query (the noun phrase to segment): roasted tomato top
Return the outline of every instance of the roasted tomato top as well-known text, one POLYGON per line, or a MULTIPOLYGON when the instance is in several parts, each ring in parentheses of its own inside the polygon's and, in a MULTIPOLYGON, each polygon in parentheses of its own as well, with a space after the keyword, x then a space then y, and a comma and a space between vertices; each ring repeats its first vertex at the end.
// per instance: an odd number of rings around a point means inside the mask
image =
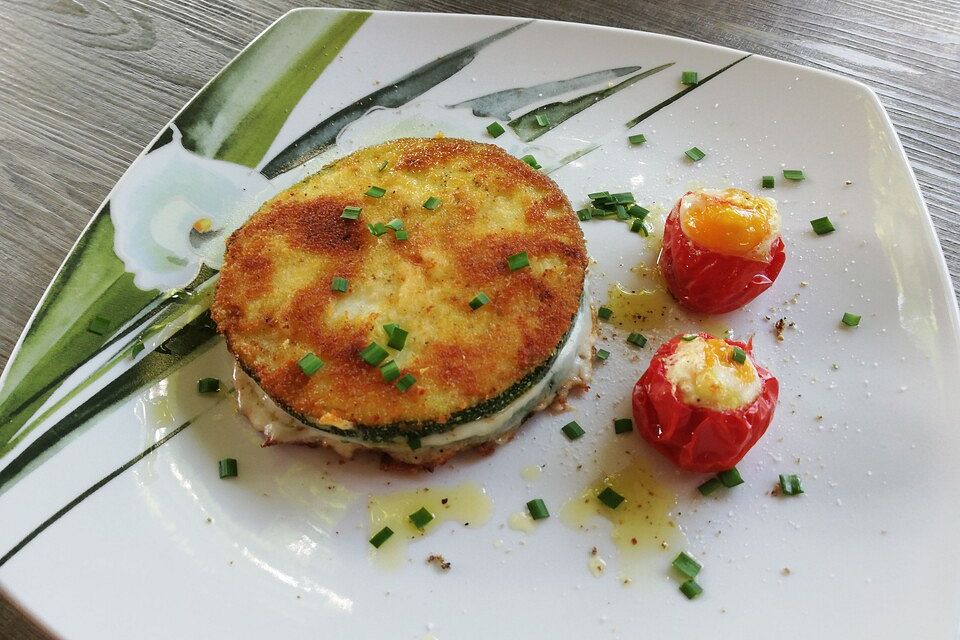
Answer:
POLYGON ((692 310, 705 313, 724 313, 741 307, 771 286, 785 262, 784 246, 780 234, 780 220, 775 201, 736 189, 691 191, 680 198, 669 215, 665 225, 662 250, 658 262, 670 291, 679 302, 692 310))
POLYGON ((714 338, 706 333, 676 336, 659 349, 633 390, 633 414, 640 435, 661 453, 685 470, 700 472, 716 472, 734 467, 764 433, 772 420, 780 388, 776 378, 752 359, 752 344, 714 338))

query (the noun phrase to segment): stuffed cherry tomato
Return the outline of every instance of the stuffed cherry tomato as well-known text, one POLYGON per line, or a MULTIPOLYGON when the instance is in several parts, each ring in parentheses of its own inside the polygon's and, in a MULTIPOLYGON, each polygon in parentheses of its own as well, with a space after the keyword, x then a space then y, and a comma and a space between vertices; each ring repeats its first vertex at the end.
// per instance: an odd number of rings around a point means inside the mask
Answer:
POLYGON ((658 263, 671 293, 685 308, 704 313, 725 313, 741 307, 771 286, 785 262, 784 245, 780 236, 780 219, 774 199, 756 196, 741 190, 731 188, 723 190, 704 190, 689 192, 680 198, 669 215, 665 224, 662 249, 658 263))
POLYGON ((732 468, 762 436, 772 421, 780 387, 776 378, 753 360, 750 343, 718 339, 704 333, 676 336, 658 350, 647 369, 635 386, 632 400, 634 419, 641 437, 682 469, 698 472, 715 472, 732 468))

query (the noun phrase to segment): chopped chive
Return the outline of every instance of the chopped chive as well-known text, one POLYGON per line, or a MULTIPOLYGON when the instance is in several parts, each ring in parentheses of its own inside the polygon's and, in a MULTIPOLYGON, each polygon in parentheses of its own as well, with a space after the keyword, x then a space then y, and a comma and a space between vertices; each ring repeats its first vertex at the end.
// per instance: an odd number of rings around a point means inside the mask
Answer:
POLYGON ((681 75, 681 80, 682 84, 687 85, 694 85, 698 84, 698 72, 694 71, 683 71, 681 75))
POLYGON ((430 196, 423 204, 423 208, 430 210, 435 210, 440 206, 442 202, 440 198, 434 196, 430 196))
POLYGON ((622 418, 618 419, 614 419, 613 423, 614 427, 615 434, 621 434, 633 431, 634 427, 633 420, 630 418, 622 418))
POLYGON ((571 441, 578 439, 586 433, 576 421, 571 421, 562 427, 562 431, 567 437, 571 441))
POLYGON ((225 458, 218 461, 219 476, 221 479, 238 476, 238 464, 236 459, 232 458, 225 458))
POLYGON ((138 354, 145 350, 145 346, 142 339, 137 339, 133 344, 131 348, 131 357, 135 358, 138 354))
POLYGON ((474 310, 476 310, 490 302, 490 299, 484 292, 480 291, 475 296, 469 303, 469 306, 474 310))
POLYGON ((395 533, 389 527, 385 526, 370 539, 369 542, 374 548, 379 548, 395 533))
POLYGON ((634 218, 631 224, 630 230, 635 233, 639 233, 645 237, 649 236, 649 231, 646 226, 644 222, 641 218, 634 218))
POLYGON ((628 141, 633 145, 639 145, 645 143, 646 139, 644 134, 636 134, 628 137, 628 141))
POLYGON ((311 352, 305 355, 298 361, 298 365, 304 374, 311 376, 324 367, 325 363, 315 354, 311 352))
POLYGON ((368 364, 372 366, 378 366, 386 359, 389 354, 385 349, 375 342, 371 342, 367 347, 360 351, 360 357, 368 364))
POLYGON ((221 381, 217 378, 207 377, 209 378, 202 378, 198 380, 197 388, 199 393, 214 393, 219 391, 221 387, 221 381))
POLYGON ((731 357, 732 361, 738 364, 744 364, 746 361, 746 353, 742 348, 738 347, 734 347, 731 357))
POLYGON ((381 325, 385 333, 388 337, 392 334, 393 330, 399 327, 399 325, 395 323, 388 323, 388 324, 381 325))
POLYGON ((835 228, 827 216, 809 221, 814 231, 818 235, 825 235, 834 232, 835 228))
POLYGON ((841 322, 845 325, 850 327, 854 327, 859 325, 862 316, 846 312, 842 316, 841 322))
POLYGON ((801 481, 798 475, 794 474, 785 475, 781 474, 779 477, 779 482, 782 494, 790 496, 802 494, 804 491, 802 487, 801 481))
POLYGON ((392 230, 397 231, 404 229, 404 224, 402 220, 398 218, 394 218, 388 222, 385 226, 392 230))
POLYGON ((592 209, 588 207, 589 208, 584 208, 576 212, 578 217, 580 221, 587 221, 592 219, 592 209))
POLYGON ((387 229, 385 225, 379 221, 375 223, 369 224, 367 226, 371 234, 378 237, 387 233, 387 229))
POLYGON ((697 334, 687 334, 681 337, 681 339, 686 342, 692 341, 696 339, 698 336, 697 334))
POLYGON ((635 198, 633 194, 629 192, 623 192, 619 193, 615 193, 610 196, 616 203, 621 204, 632 204, 635 202, 635 198))
POLYGON ((505 130, 502 125, 498 122, 494 121, 486 127, 487 132, 493 137, 496 138, 503 134, 505 130))
POLYGON ((408 240, 409 236, 408 232, 404 228, 399 230, 395 231, 395 239, 399 241, 404 241, 408 240))
POLYGON ((596 192, 587 194, 587 197, 591 200, 596 200, 610 197, 610 193, 607 191, 596 192))
POLYGON ((543 500, 539 498, 537 498, 527 502, 526 506, 533 520, 538 520, 548 518, 549 514, 548 510, 543 500))
POLYGON ((613 489, 611 487, 607 487, 596 496, 603 504, 612 509, 616 509, 624 502, 625 498, 613 489))
POLYGON ((628 210, 631 216, 642 220, 644 218, 649 214, 649 210, 645 208, 638 205, 634 204, 628 210))
POLYGON ((95 334, 99 336, 105 335, 110 325, 110 320, 101 316, 96 316, 88 323, 87 331, 95 334))
POLYGON ((342 213, 340 217, 344 219, 354 220, 358 219, 362 211, 362 207, 352 206, 348 206, 344 208, 342 213))
POLYGON ((522 268, 529 266, 529 260, 527 252, 519 252, 508 257, 507 259, 508 265, 511 271, 515 271, 522 268))
POLYGON ((630 218, 630 214, 627 211, 626 207, 622 204, 615 205, 616 215, 618 220, 626 220, 630 218))
POLYGON ((378 172, 382 172, 388 165, 388 161, 384 160, 381 164, 378 169, 378 172))
POLYGON ((744 483, 743 479, 737 468, 733 466, 733 468, 719 472, 717 477, 725 487, 730 488, 737 486, 744 483))
POLYGON ((527 154, 520 159, 534 169, 538 170, 542 168, 541 166, 533 155, 527 154))
POLYGON ((796 181, 800 181, 806 179, 803 170, 799 170, 783 169, 783 177, 786 179, 796 181))
POLYGON ((408 445, 411 450, 417 450, 421 448, 422 444, 421 439, 418 435, 414 434, 408 434, 406 438, 408 445))
POLYGON ((761 180, 761 184, 762 188, 773 188, 775 185, 775 181, 774 176, 768 175, 764 175, 761 180))
POLYGON ((610 354, 607 350, 603 349, 598 349, 595 355, 598 360, 605 361, 609 358, 610 354))
POLYGON ((416 378, 412 375, 408 373, 404 375, 395 383, 395 387, 401 392, 405 392, 416 383, 416 378))
POLYGON ((419 510, 409 515, 410 522, 417 528, 422 530, 424 527, 434 519, 434 515, 423 506, 419 510))
POLYGON ((702 568, 702 565, 685 552, 681 551, 673 561, 672 566, 685 576, 691 579, 696 577, 702 568))
POLYGON ((695 162, 702 160, 706 155, 703 151, 696 147, 693 147, 684 152, 686 156, 695 162))
POLYGON ((695 580, 691 579, 684 582, 680 585, 679 589, 687 598, 692 600, 700 595, 704 590, 702 588, 695 580))
POLYGON ((545 116, 541 114, 537 114, 535 118, 537 125, 541 127, 545 127, 550 125, 549 119, 545 116))
POLYGON ((336 277, 332 279, 331 286, 331 290, 338 292, 347 292, 349 284, 348 279, 340 277, 336 277))
POLYGON ((646 337, 639 333, 634 332, 629 334, 627 341, 632 344, 639 347, 643 347, 646 345, 647 341, 646 337))
POLYGON ((397 350, 401 350, 404 348, 405 342, 409 334, 407 331, 398 326, 394 325, 392 329, 389 333, 389 339, 386 345, 397 350))
POLYGON ((608 319, 612 317, 613 313, 612 309, 605 306, 600 306, 597 311, 597 315, 600 319, 604 319, 604 320, 608 319))
POLYGON ((383 377, 386 382, 391 382, 400 377, 401 373, 399 367, 395 361, 391 360, 380 366, 380 371, 383 377))
POLYGON ((705 482, 698 486, 698 490, 701 494, 705 496, 709 495, 724 485, 718 478, 714 477, 705 482))
POLYGON ((386 192, 384 188, 377 186, 371 186, 365 193, 365 195, 376 198, 380 198, 384 196, 386 192))

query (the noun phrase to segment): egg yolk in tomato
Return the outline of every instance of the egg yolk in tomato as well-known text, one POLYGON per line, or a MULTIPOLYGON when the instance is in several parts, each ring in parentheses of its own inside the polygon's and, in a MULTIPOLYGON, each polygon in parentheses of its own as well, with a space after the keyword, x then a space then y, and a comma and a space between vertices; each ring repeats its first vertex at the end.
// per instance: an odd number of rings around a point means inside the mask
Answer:
POLYGON ((776 202, 772 199, 753 195, 740 189, 729 188, 724 190, 701 190, 687 194, 681 199, 680 224, 685 235, 702 248, 725 255, 741 257, 756 260, 765 260, 769 259, 770 247, 780 232, 780 220, 776 202))
POLYGON ((759 396, 761 384, 758 373, 749 356, 742 364, 734 361, 734 347, 722 340, 713 338, 707 339, 697 336, 688 341, 680 340, 674 353, 665 360, 665 372, 667 380, 672 384, 681 400, 685 403, 721 411, 737 409, 751 404, 759 396))

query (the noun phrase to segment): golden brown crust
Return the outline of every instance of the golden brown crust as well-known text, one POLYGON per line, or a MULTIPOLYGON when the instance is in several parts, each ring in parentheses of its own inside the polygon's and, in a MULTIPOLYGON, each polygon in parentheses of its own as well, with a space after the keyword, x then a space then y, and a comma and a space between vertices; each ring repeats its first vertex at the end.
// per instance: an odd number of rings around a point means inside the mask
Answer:
POLYGON ((233 353, 273 399, 311 420, 334 425, 373 427, 401 422, 438 421, 500 394, 551 356, 578 310, 587 262, 582 232, 567 199, 550 179, 493 145, 453 139, 401 139, 361 150, 332 164, 268 202, 230 238, 211 314, 233 353), (404 394, 384 381, 378 369, 363 362, 357 353, 373 340, 385 347, 384 323, 396 323, 410 332, 405 349, 391 352, 403 372, 413 374, 418 382, 404 394), (399 242, 392 232, 375 238, 366 224, 402 218, 410 239, 399 242), (311 378, 301 372, 296 362, 309 351, 317 354, 327 365, 311 378), (529 253, 531 267, 510 272, 506 257, 521 251, 529 253), (467 304, 479 290, 490 296, 492 302, 475 312, 467 304), (344 206, 363 206, 360 221, 340 219, 344 206), (347 294, 330 290, 333 277, 349 278, 347 294), (441 197, 442 207, 432 212, 421 206, 429 196, 441 197), (371 184, 388 190, 380 200, 363 194, 371 184))

